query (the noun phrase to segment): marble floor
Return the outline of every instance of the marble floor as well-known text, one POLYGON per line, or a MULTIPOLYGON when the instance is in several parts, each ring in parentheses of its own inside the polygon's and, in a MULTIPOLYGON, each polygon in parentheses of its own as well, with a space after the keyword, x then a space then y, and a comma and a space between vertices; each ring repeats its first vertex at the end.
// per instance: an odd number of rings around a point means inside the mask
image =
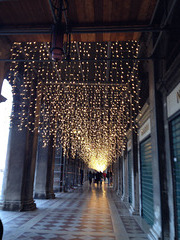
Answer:
POLYGON ((91 184, 93 185, 91 187, 86 184, 84 186, 67 193, 56 193, 56 199, 48 200, 35 200, 37 206, 37 210, 29 212, 20 212, 0 211, 0 217, 2 220, 4 228, 3 240, 14 240, 18 239, 25 240, 39 240, 43 239, 60 240, 121 240, 132 239, 143 240, 148 239, 142 224, 137 217, 131 215, 126 207, 107 184, 103 184, 102 187, 91 184))

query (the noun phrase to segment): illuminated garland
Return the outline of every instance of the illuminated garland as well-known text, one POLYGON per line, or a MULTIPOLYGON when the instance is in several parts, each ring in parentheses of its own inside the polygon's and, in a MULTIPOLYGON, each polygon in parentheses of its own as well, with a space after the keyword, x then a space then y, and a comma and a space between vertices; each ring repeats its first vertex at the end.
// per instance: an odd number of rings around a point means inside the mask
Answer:
MULTIPOLYGON (((49 59, 50 44, 26 42, 28 43, 14 43, 11 50, 13 62, 10 69, 9 80, 11 83, 15 94, 21 73, 23 77, 20 88, 21 102, 18 114, 18 125, 20 130, 24 126, 31 130, 38 129, 43 138, 44 146, 48 143, 50 135, 54 137, 54 147, 63 146, 65 155, 70 153, 74 158, 77 152, 83 160, 88 163, 90 167, 103 170, 107 167, 126 146, 126 133, 128 128, 136 129, 135 119, 137 115, 139 106, 139 100, 140 82, 138 79, 138 61, 94 61, 67 61, 59 63, 52 63, 49 59), (35 103, 37 98, 41 98, 41 109, 38 114, 35 103), (15 60, 22 59, 32 59, 47 60, 40 62, 33 61, 25 62, 19 62, 15 60), (31 117, 33 110, 36 118, 39 119, 39 126, 35 126, 31 117), (33 86, 37 80, 37 86, 33 86), (109 71, 108 64, 111 65, 109 71)), ((75 42, 71 44, 71 59, 91 59, 108 58, 107 43, 77 43, 75 42)), ((133 57, 137 57, 138 53, 138 43, 134 41, 122 43, 119 42, 111 43, 111 59, 133 57)), ((12 120, 14 115, 12 113, 12 120)))

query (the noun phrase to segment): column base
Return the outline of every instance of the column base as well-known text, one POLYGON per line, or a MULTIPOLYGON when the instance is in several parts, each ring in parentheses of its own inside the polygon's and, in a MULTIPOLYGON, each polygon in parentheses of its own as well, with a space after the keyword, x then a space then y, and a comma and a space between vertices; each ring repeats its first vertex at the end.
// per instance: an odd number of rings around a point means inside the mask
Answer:
POLYGON ((22 205, 21 201, 1 201, 0 204, 0 209, 6 211, 21 211, 22 209, 22 205))
POLYGON ((35 193, 34 198, 37 199, 55 199, 55 194, 53 193, 35 193))
POLYGON ((53 193, 47 193, 46 195, 46 199, 55 199, 55 194, 53 193))
POLYGON ((134 208, 131 204, 129 210, 129 212, 133 215, 139 215, 139 210, 134 208))
POLYGON ((126 203, 130 202, 129 201, 129 197, 124 195, 122 195, 121 200, 126 203))
POLYGON ((151 240, 157 240, 161 239, 161 226, 157 223, 153 225, 151 229, 150 227, 150 233, 148 234, 148 238, 151 240))
POLYGON ((37 199, 47 199, 46 194, 47 193, 35 193, 34 198, 37 199))
POLYGON ((117 197, 118 196, 120 196, 120 191, 118 189, 116 192, 117 197))
POLYGON ((36 205, 33 199, 28 201, 23 202, 21 211, 32 211, 36 209, 36 205))

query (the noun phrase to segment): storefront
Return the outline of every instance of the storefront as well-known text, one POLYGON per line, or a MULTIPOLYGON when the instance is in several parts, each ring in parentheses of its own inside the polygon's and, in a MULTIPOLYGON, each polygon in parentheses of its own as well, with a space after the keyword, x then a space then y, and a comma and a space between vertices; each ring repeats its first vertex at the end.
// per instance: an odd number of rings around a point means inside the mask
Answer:
POLYGON ((139 144, 140 164, 140 180, 141 190, 140 188, 141 194, 141 214, 144 219, 148 224, 152 226, 154 222, 154 213, 153 192, 153 180, 152 159, 152 150, 151 135, 150 119, 148 119, 142 126, 139 131, 139 144))
POLYGON ((174 211, 175 231, 176 239, 180 239, 180 82, 171 92, 167 97, 167 113, 169 126, 170 146, 171 152, 170 150, 171 156, 171 162, 173 182, 173 186, 174 192, 173 190, 174 198, 174 211))
POLYGON ((153 176, 154 172, 153 163, 152 137, 152 133, 150 115, 150 108, 149 103, 145 103, 145 104, 142 109, 140 114, 138 115, 137 120, 139 126, 138 135, 138 148, 139 170, 139 200, 139 204, 140 214, 147 224, 151 226, 151 230, 153 226, 155 221, 154 198, 154 183, 153 176))

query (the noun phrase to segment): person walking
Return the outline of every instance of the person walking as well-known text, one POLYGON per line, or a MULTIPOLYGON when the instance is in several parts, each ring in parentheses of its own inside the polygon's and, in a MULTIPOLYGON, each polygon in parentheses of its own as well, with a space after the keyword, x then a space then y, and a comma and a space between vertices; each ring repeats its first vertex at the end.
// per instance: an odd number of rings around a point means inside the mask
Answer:
POLYGON ((104 183, 106 180, 106 174, 107 173, 103 172, 104 183))
POLYGON ((96 179, 97 187, 99 185, 100 177, 100 173, 98 171, 96 174, 96 179))
POLYGON ((2 240, 3 234, 3 225, 1 219, 0 220, 0 240, 2 240))
POLYGON ((83 169, 80 169, 80 178, 81 176, 80 182, 82 186, 83 184, 83 180, 84 174, 83 169))
POLYGON ((88 175, 89 181, 90 187, 92 183, 92 179, 93 175, 91 171, 89 171, 89 177, 88 175))
POLYGON ((108 180, 108 187, 110 184, 110 174, 108 170, 106 176, 108 180))

